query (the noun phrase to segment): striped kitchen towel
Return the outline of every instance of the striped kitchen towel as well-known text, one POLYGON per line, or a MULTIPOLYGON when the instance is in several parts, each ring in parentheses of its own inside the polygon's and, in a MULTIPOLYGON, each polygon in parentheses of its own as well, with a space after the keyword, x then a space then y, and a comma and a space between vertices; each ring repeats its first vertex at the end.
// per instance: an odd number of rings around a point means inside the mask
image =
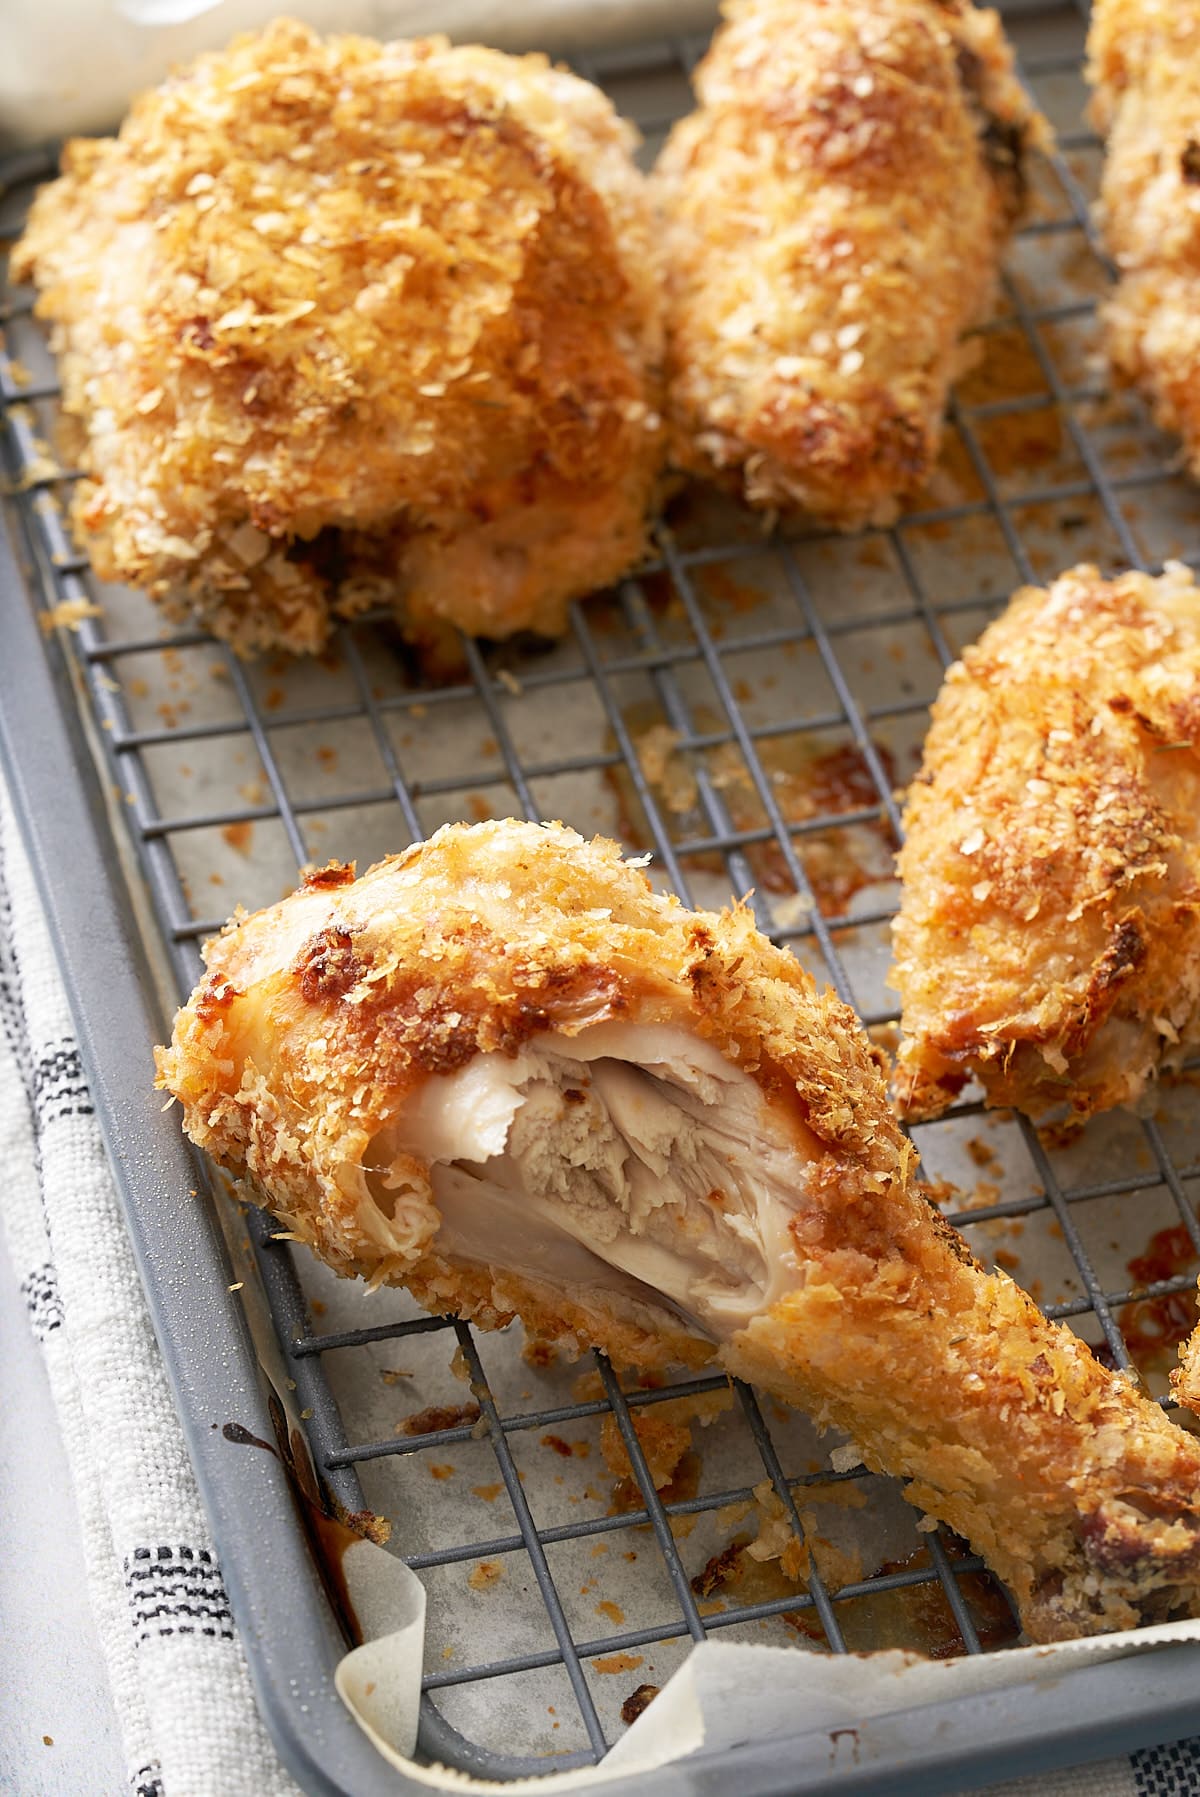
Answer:
POLYGON ((142 1292, 29 867, 0 781, 0 1166, 0 1214, 35 1336, 41 1344, 75 1489, 92 1606, 109 1673, 133 1793, 138 1797, 292 1797, 296 1787, 281 1768, 256 1710, 245 1662, 142 1292))

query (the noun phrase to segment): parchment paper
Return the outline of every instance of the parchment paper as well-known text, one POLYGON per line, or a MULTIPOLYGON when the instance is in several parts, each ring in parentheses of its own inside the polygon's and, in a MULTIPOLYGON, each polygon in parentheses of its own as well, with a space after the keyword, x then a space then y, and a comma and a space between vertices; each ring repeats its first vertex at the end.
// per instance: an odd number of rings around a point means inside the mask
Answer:
MULTIPOLYGON (((405 1601, 398 1592, 396 1632, 351 1652, 337 1669, 337 1689, 358 1723, 388 1761, 412 1779, 436 1789, 503 1789, 519 1795, 602 1786, 610 1776, 646 1771, 701 1749, 717 1750, 749 1741, 759 1744, 817 1729, 850 1734, 865 1721, 958 1698, 974 1697, 1018 1684, 1041 1684, 1083 1665, 1159 1649, 1169 1643, 1200 1640, 1200 1623, 1191 1620, 1140 1631, 948 1661, 933 1661, 897 1651, 846 1659, 766 1647, 728 1645, 711 1640, 695 1647, 681 1669, 597 1767, 499 1785, 412 1759, 421 1662, 420 1585, 410 1574, 413 1590, 405 1601)), ((370 1563, 384 1551, 364 1542, 354 1576, 379 1588, 370 1563)))

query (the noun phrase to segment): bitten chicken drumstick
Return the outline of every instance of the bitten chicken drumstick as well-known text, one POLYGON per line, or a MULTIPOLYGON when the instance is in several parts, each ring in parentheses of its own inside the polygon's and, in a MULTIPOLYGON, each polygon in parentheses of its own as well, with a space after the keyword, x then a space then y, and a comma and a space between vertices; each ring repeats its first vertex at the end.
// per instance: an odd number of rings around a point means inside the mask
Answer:
POLYGON ((1046 590, 1025 588, 947 675, 908 801, 893 981, 903 1000, 896 1095, 906 1116, 934 1117, 974 1076, 992 1102, 1037 1114, 1064 1103, 1078 1116, 1136 1101, 1159 1065, 1200 1040, 1200 591, 1183 564, 1171 564, 1158 580, 1136 572, 1106 581, 1093 566, 1078 566, 1046 590))
POLYGON ((511 821, 451 828, 354 880, 351 867, 329 866, 282 903, 231 924, 208 948, 208 970, 159 1056, 159 1083, 181 1100, 187 1132, 337 1270, 406 1285, 424 1306, 497 1328, 518 1313, 536 1334, 601 1348, 628 1365, 716 1362, 851 1433, 868 1465, 909 1479, 909 1499, 959 1530, 1010 1585, 1029 1635, 1043 1641, 1191 1611, 1200 1603, 1200 1447, 1001 1274, 986 1274, 916 1183, 914 1152, 892 1118, 882 1077, 852 1012, 756 931, 748 909, 696 914, 657 894, 611 842, 511 821))
POLYGON ((961 339, 990 309, 999 256, 1023 196, 1022 156, 1045 129, 1017 85, 998 17, 963 0, 724 0, 725 23, 695 75, 700 109, 676 126, 658 164, 657 180, 667 217, 669 417, 673 458, 686 470, 720 480, 758 507, 803 507, 839 529, 889 521, 934 469, 949 385, 968 360, 961 339))
POLYGON ((1108 140, 1099 207, 1105 238, 1118 269, 1117 289, 1103 310, 1109 356, 1116 375, 1145 390, 1160 426, 1181 434, 1191 473, 1200 478, 1200 93, 1200 0, 1095 0, 1089 39, 1089 77, 1095 88, 1092 116, 1108 140))
POLYGON ((618 577, 641 555, 660 456, 661 288, 647 186, 630 158, 635 135, 595 87, 546 63, 433 39, 382 45, 357 36, 323 40, 301 25, 280 21, 192 65, 137 101, 117 138, 68 144, 62 177, 39 193, 13 263, 16 278, 38 283, 38 312, 49 320, 84 482, 73 510, 100 575, 147 588, 175 617, 189 610, 241 649, 319 650, 335 615, 394 602, 411 634, 436 640, 452 624, 482 635, 562 631, 568 601, 618 577))

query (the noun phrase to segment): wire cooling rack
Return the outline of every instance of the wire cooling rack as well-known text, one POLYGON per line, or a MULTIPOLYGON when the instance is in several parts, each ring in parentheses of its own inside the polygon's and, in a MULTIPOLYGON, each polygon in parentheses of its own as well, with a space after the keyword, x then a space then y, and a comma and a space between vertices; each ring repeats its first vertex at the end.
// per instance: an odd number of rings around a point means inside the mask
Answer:
MULTIPOLYGON (((900 786, 911 776, 939 675, 1020 582, 1042 580, 1079 559, 1146 567, 1193 550, 1194 498, 1135 399, 1106 392, 1096 358, 1095 304, 1108 276, 1089 216, 1100 150, 1082 123, 1081 13, 1062 6, 1012 20, 1026 82, 1059 131, 1058 147, 1035 171, 1031 216, 1014 245, 979 367, 959 385, 939 473, 921 503, 894 527, 849 540, 817 533, 772 535, 724 503, 685 495, 658 530, 655 558, 616 592, 572 609, 570 637, 559 646, 463 644, 460 675, 437 687, 424 684, 383 616, 342 625, 323 664, 243 663, 196 630, 170 630, 140 597, 100 587, 64 528, 62 504, 75 477, 53 454, 56 383, 26 292, 5 291, 0 379, 6 466, 43 608, 72 607, 71 655, 125 838, 144 881, 175 998, 193 987, 202 943, 235 901, 268 902, 311 860, 395 851, 450 818, 514 813, 606 828, 651 851, 660 882, 695 903, 751 891, 760 926, 835 987, 883 1041, 896 1018, 884 981, 900 786)), ((770 1498, 800 1540, 811 1495, 887 1510, 886 1482, 801 1455, 780 1411, 739 1386, 707 1489, 655 1488, 637 1427, 662 1404, 724 1390, 721 1377, 626 1391, 601 1358, 592 1390, 529 1391, 463 1323, 417 1316, 403 1301, 378 1325, 319 1329, 329 1290, 256 1213, 250 1234, 318 1469, 347 1510, 406 1508, 410 1468, 453 1471, 448 1454, 490 1458, 507 1525, 487 1527, 487 1506, 427 1505, 416 1533, 398 1518, 392 1546, 428 1579, 457 1578, 433 1613, 420 1738, 427 1752, 499 1777, 597 1761, 622 1726, 610 1668, 663 1670, 706 1635, 752 1640, 768 1624, 840 1653, 870 1644, 927 1646, 932 1603, 940 1651, 980 1652, 1013 1636, 979 1562, 941 1534, 915 1536, 871 1565, 815 1552, 806 1586, 705 1600, 721 1582, 702 1552, 729 1539, 721 1517, 770 1498), (431 1353, 456 1346, 481 1415, 372 1438, 353 1393, 378 1381, 380 1355, 431 1353), (633 1476, 622 1508, 594 1489, 554 1510, 545 1444, 569 1456, 605 1416, 613 1418, 633 1476), (510 1628, 496 1608, 464 1650, 436 1657, 438 1617, 462 1602, 462 1573, 519 1560, 523 1603, 510 1628), (572 1587, 583 1555, 600 1555, 621 1536, 659 1610, 633 1627, 613 1602, 579 1606, 572 1587), (547 1676, 562 1683, 561 1725, 548 1723, 547 1676), (926 1599, 890 1612, 879 1601, 906 1592, 926 1599), (512 1726, 481 1733, 488 1704, 512 1726)), ((1049 1315, 1069 1319, 1102 1354, 1160 1389, 1173 1342, 1188 1329, 1200 1238, 1192 1204, 1200 1168, 1186 1083, 1150 1118, 1099 1119, 1080 1141, 1060 1140, 968 1101, 916 1134, 929 1172, 991 1172, 946 1207, 983 1255, 1026 1270, 1049 1315)), ((649 157, 687 98, 687 73, 703 45, 689 41, 609 55, 586 69, 644 129, 649 157)), ((9 165, 1 229, 11 236, 48 158, 9 165)))

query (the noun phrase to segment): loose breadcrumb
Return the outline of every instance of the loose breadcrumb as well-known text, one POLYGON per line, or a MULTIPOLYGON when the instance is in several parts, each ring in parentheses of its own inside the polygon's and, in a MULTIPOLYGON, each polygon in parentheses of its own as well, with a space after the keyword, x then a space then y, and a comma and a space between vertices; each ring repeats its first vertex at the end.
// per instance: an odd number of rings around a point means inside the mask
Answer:
POLYGON ((78 633, 84 620, 103 616, 101 608, 83 598, 59 601, 52 607, 39 613, 38 620, 42 632, 47 636, 56 630, 70 630, 78 633))
POLYGON ((502 1563, 492 1560, 485 1560, 478 1562, 468 1575, 467 1582, 470 1588, 476 1591, 482 1591, 492 1588, 501 1581, 504 1575, 502 1563))

